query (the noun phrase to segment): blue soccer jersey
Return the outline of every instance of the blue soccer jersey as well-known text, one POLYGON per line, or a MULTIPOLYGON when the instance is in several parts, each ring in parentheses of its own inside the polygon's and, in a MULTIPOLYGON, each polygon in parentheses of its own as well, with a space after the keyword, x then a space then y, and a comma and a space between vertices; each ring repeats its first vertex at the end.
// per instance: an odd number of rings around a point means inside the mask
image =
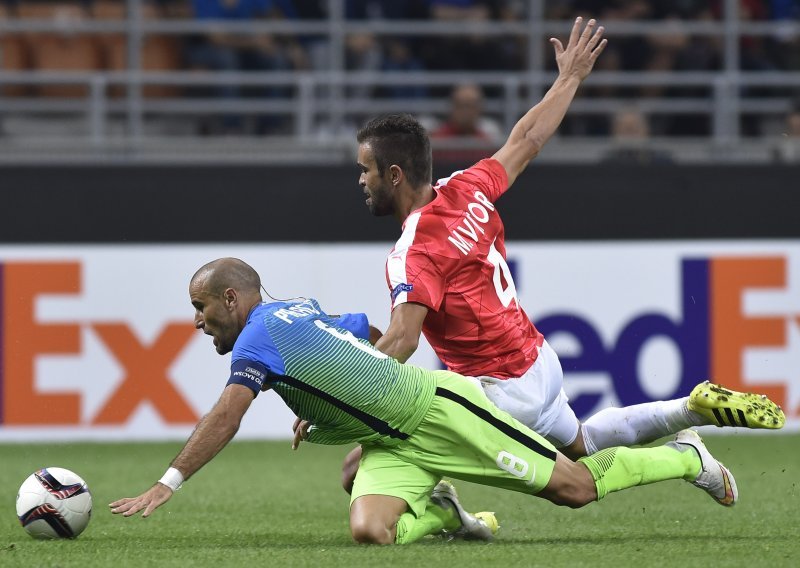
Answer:
POLYGON ((434 379, 428 371, 409 365, 403 365, 372 347, 366 339, 370 331, 365 314, 348 314, 334 318, 325 314, 315 300, 307 299, 296 302, 277 302, 260 305, 253 309, 232 351, 231 373, 228 384, 245 385, 256 393, 271 388, 277 392, 296 415, 312 423, 307 440, 318 443, 337 444, 380 441, 390 445, 406 438, 418 425, 431 403, 435 390, 434 379))

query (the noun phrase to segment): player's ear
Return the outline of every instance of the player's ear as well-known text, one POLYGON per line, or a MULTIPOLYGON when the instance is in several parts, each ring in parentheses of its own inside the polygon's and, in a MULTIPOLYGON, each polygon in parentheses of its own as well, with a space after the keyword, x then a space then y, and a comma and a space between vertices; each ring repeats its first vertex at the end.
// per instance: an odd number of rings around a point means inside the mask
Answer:
POLYGON ((393 165, 389 167, 390 176, 390 180, 393 187, 398 187, 402 180, 403 176, 403 172, 401 168, 397 165, 393 165))
POLYGON ((236 305, 238 297, 236 290, 232 288, 227 288, 223 295, 226 307, 232 309, 236 305))

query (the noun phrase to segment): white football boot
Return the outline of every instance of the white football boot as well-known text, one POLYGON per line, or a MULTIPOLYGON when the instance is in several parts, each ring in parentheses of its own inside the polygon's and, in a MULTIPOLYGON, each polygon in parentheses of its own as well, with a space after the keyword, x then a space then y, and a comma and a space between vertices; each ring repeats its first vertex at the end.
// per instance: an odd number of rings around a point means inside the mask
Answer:
POLYGON ((444 535, 453 538, 462 538, 470 540, 479 540, 490 541, 499 528, 497 520, 493 512, 481 512, 474 515, 469 513, 461 506, 454 486, 449 481, 443 480, 436 485, 431 495, 431 499, 435 504, 444 509, 453 508, 461 521, 461 527, 454 531, 443 531, 444 535))
POLYGON ((677 433, 674 443, 690 446, 698 453, 701 463, 701 471, 692 483, 704 490, 718 503, 727 507, 734 506, 738 499, 738 492, 735 480, 731 472, 720 462, 711 455, 698 433, 691 429, 686 429, 677 433))

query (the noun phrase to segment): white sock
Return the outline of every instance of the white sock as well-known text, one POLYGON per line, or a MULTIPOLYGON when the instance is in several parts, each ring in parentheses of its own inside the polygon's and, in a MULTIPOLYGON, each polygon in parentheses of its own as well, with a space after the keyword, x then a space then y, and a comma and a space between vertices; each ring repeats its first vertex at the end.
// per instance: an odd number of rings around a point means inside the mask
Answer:
POLYGON ((592 416, 581 425, 585 447, 589 455, 603 449, 619 446, 629 446, 645 444, 687 428, 705 423, 701 416, 688 410, 687 405, 688 397, 679 399, 646 403, 620 408, 607 408, 592 416))

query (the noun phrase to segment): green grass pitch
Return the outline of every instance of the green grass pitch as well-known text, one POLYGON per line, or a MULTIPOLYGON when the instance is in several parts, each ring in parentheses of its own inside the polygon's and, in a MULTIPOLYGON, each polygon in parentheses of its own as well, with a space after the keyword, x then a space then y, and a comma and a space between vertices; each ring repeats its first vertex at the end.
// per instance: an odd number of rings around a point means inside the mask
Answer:
POLYGON ((471 510, 495 510, 502 526, 494 543, 447 542, 431 537, 407 547, 374 547, 354 545, 349 537, 347 517, 348 498, 339 487, 339 465, 348 448, 305 445, 293 453, 288 442, 234 442, 149 519, 112 516, 106 504, 117 498, 139 494, 157 479, 180 448, 181 443, 73 444, 0 444, 0 566, 118 567, 289 566, 351 567, 356 566, 508 566, 719 567, 797 566, 800 550, 800 435, 771 433, 762 435, 705 436, 709 449, 735 472, 740 491, 740 504, 727 510, 686 482, 672 481, 617 493, 577 511, 557 507, 543 500, 456 481, 464 505, 471 510), (94 515, 86 531, 75 541, 34 541, 18 525, 14 509, 16 489, 30 473, 42 466, 60 466, 74 470, 87 480, 94 498, 94 515))

